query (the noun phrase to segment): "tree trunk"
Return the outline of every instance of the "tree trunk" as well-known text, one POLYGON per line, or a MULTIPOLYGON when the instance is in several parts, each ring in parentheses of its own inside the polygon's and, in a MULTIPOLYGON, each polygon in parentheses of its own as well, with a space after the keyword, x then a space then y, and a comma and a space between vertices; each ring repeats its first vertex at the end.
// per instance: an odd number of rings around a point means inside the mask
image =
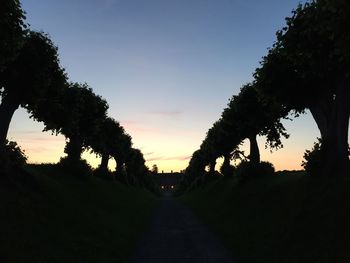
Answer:
POLYGON ((338 94, 336 98, 336 108, 337 116, 335 126, 336 148, 336 155, 339 159, 339 164, 337 167, 339 172, 337 173, 344 175, 349 175, 350 170, 349 168, 348 137, 349 122, 350 112, 350 81, 343 84, 338 90, 338 94))
POLYGON ((120 159, 115 158, 116 164, 117 165, 116 168, 116 179, 124 183, 127 183, 127 180, 125 170, 124 162, 120 159))
POLYGON ((230 154, 226 154, 224 155, 224 159, 221 169, 221 173, 225 176, 231 176, 230 171, 230 164, 231 156, 230 154))
POLYGON ((231 155, 229 154, 225 154, 224 157, 223 166, 225 167, 229 167, 231 158, 231 155))
POLYGON ((256 135, 253 135, 248 138, 250 142, 250 153, 249 158, 251 163, 257 164, 260 163, 260 154, 258 145, 256 137, 256 135))
POLYGON ((126 166, 124 170, 123 169, 123 174, 125 182, 125 184, 130 185, 130 177, 129 179, 130 175, 131 174, 129 174, 127 166, 126 166))
POLYGON ((116 159, 116 165, 117 163, 116 171, 118 176, 122 175, 123 171, 123 162, 120 161, 116 159))
POLYGON ((325 97, 320 99, 309 107, 312 114, 320 131, 322 143, 321 161, 322 165, 320 172, 323 176, 338 175, 347 175, 349 171, 348 144, 348 133, 350 110, 350 87, 342 83, 338 88, 335 98, 331 100, 325 97))
POLYGON ((12 118, 14 113, 18 108, 20 104, 11 96, 7 95, 2 98, 2 102, 0 106, 0 146, 1 148, 5 146, 5 144, 9 127, 12 118))
POLYGON ((102 154, 101 162, 100 165, 100 169, 106 171, 108 170, 109 154, 102 154))
POLYGON ((68 141, 65 148, 65 153, 67 154, 67 158, 71 161, 75 163, 78 162, 81 158, 82 149, 83 145, 81 138, 78 136, 71 136, 68 141))
POLYGON ((216 159, 214 159, 214 160, 210 162, 209 168, 209 172, 210 174, 214 174, 215 173, 216 159))

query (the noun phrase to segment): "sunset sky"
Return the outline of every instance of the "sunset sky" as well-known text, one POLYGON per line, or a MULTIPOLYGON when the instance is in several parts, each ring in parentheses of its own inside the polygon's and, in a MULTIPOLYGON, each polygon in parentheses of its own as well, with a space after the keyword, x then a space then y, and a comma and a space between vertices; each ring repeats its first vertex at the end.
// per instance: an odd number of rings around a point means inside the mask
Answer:
MULTIPOLYGON (((178 171, 185 168, 193 151, 197 149, 204 138, 206 132, 219 117, 231 96, 238 93, 240 86, 252 80, 252 73, 275 39, 275 32, 284 25, 284 19, 300 1, 295 0, 96 0, 23 0, 22 5, 27 14, 27 20, 33 29, 47 32, 58 47, 62 66, 66 69, 70 80, 76 82, 86 82, 109 103, 109 115, 119 121, 132 137, 134 147, 142 150, 149 167, 156 163, 161 171, 178 171)), ((29 158, 29 162, 57 162, 62 155, 65 141, 63 136, 56 136, 42 132, 43 124, 32 121, 24 110, 20 109, 16 112, 10 127, 9 139, 15 140, 22 146, 29 158)), ((284 149, 271 153, 264 149, 264 137, 259 140, 262 153, 262 159, 271 161, 278 170, 289 169, 299 169, 305 149, 310 148, 319 134, 318 130, 310 114, 305 114, 297 119, 285 122, 287 129, 291 136, 284 144, 284 149)), ((86 153, 82 156, 95 166, 100 162, 94 156, 86 153)))

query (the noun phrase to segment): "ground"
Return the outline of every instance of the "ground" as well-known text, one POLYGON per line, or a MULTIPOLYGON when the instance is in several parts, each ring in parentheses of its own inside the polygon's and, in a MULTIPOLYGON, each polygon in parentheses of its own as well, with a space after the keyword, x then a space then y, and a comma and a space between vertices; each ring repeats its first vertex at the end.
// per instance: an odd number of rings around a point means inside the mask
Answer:
POLYGON ((211 182, 180 197, 157 197, 146 190, 92 177, 85 178, 63 173, 55 165, 27 166, 25 174, 0 177, 0 262, 47 262, 119 262, 153 262, 229 262, 252 263, 307 263, 311 262, 326 263, 350 263, 350 208, 350 179, 333 177, 321 178, 311 178, 302 173, 278 173, 272 177, 250 178, 243 180, 221 178, 211 182))
POLYGON ((55 263, 68 262, 102 262, 126 262, 130 255, 140 234, 147 225, 151 215, 158 202, 156 197, 146 190, 92 177, 86 178, 63 172, 54 165, 31 165, 26 168, 26 174, 12 174, 9 178, 0 177, 0 262, 13 263, 24 262, 28 263, 35 262, 55 263))
POLYGON ((188 263, 200 263, 204 262, 211 263, 229 263, 236 262, 233 258, 232 254, 224 247, 222 243, 192 212, 190 208, 171 197, 164 197, 153 216, 152 220, 149 227, 144 233, 140 239, 136 249, 131 258, 131 263, 173 263, 177 262, 188 263))
POLYGON ((307 263, 311 262, 326 263, 350 263, 350 224, 350 178, 333 176, 325 177, 311 177, 302 172, 281 172, 269 177, 247 178, 241 181, 236 178, 228 179, 219 179, 184 195, 180 199, 191 207, 197 216, 204 222, 223 240, 225 244, 238 258, 241 263, 307 263))

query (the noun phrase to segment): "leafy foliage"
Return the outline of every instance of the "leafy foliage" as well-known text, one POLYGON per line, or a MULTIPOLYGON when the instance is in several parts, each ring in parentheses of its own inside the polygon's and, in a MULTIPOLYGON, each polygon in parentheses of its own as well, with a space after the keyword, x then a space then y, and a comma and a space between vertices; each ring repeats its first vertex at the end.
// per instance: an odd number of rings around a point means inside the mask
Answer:
POLYGON ((267 145, 277 149, 283 146, 280 139, 281 135, 288 139, 289 136, 280 120, 281 118, 285 118, 288 113, 288 110, 273 100, 261 97, 254 85, 255 84, 246 84, 241 89, 239 94, 232 97, 228 105, 228 121, 235 125, 239 131, 240 135, 243 139, 258 135, 267 135, 267 145))
MULTIPOLYGON (((308 175, 314 176, 318 176, 323 173, 322 172, 322 142, 321 138, 318 138, 316 142, 314 144, 312 149, 310 150, 306 150, 303 156, 304 160, 302 161, 302 165, 308 175)), ((350 156, 350 148, 349 146, 348 152, 348 156, 350 156)))
POLYGON ((4 149, 0 151, 0 168, 2 173, 6 173, 11 171, 15 169, 21 168, 26 163, 27 157, 24 152, 18 145, 16 142, 12 141, 6 141, 6 143, 4 149))
POLYGON ((229 164, 225 165, 225 164, 224 162, 220 168, 220 170, 221 174, 222 174, 226 177, 231 177, 233 176, 236 169, 233 165, 229 164))
POLYGON ((57 47, 55 46, 47 35, 41 32, 30 31, 24 36, 23 44, 18 52, 18 54, 14 59, 7 63, 5 69, 0 74, 0 83, 3 88, 2 97, 13 97, 15 102, 28 109, 29 112, 36 112, 38 102, 44 103, 49 98, 55 94, 59 93, 63 89, 66 82, 66 76, 64 70, 60 67, 57 47))
MULTIPOLYGON (((191 176, 197 177, 203 174, 204 167, 209 165, 212 174, 217 157, 225 156, 225 160, 229 156, 236 158, 241 158, 239 147, 243 140, 249 138, 251 146, 249 160, 259 166, 260 160, 260 154, 256 139, 257 135, 266 136, 266 147, 273 149, 278 149, 283 147, 281 137, 289 138, 289 136, 280 120, 287 117, 288 109, 273 99, 262 96, 258 91, 254 83, 243 86, 239 94, 232 97, 228 105, 224 110, 219 121, 215 122, 212 127, 208 130, 206 137, 202 143, 199 150, 194 153, 189 164, 186 174, 189 181, 192 181, 191 176)), ((225 175, 232 175, 234 168, 228 163, 222 166, 221 172, 225 175)))
POLYGON ((305 159, 302 161, 302 165, 308 175, 318 175, 320 174, 322 165, 321 164, 322 160, 321 155, 322 154, 321 149, 321 145, 322 143, 320 138, 318 138, 318 141, 314 143, 314 147, 310 150, 306 150, 303 157, 305 159))
POLYGON ((72 159, 68 157, 62 157, 60 160, 59 164, 58 164, 61 169, 67 173, 72 174, 80 178, 89 178, 92 174, 92 168, 86 161, 81 159, 77 161, 72 159))
POLYGON ((14 59, 17 55, 18 50, 22 44, 23 39, 25 32, 27 26, 24 21, 25 19, 25 14, 21 7, 19 0, 6 0, 1 2, 0 15, 0 30, 1 34, 0 45, 0 72, 5 68, 7 63, 14 59))
MULTIPOLYGON (((129 150, 129 154, 126 160, 126 166, 127 176, 134 181, 138 180, 135 178, 140 178, 140 179, 147 174, 148 169, 145 165, 145 160, 142 153, 139 149, 135 149, 133 148, 129 150)), ((134 185, 137 182, 133 182, 134 185)))
POLYGON ((119 144, 122 139, 122 137, 125 132, 124 128, 117 121, 110 117, 106 117, 106 118, 102 120, 101 125, 98 132, 91 141, 90 144, 92 151, 100 155, 105 154, 109 156, 113 154, 114 150, 119 147, 119 144))
POLYGON ((122 173, 124 168, 125 168, 125 163, 127 159, 129 154, 132 147, 132 141, 131 136, 126 133, 123 133, 118 139, 118 147, 113 148, 111 155, 113 156, 116 161, 117 165, 117 173, 122 173))
POLYGON ((321 134, 323 152, 322 157, 323 174, 338 173, 347 175, 347 168, 348 128, 350 112, 350 91, 349 87, 350 81, 350 34, 348 28, 349 23, 350 3, 345 0, 318 0, 299 5, 293 12, 291 17, 286 18, 286 26, 281 30, 277 32, 277 40, 266 56, 262 59, 261 66, 254 74, 258 89, 267 96, 273 97, 289 108, 301 113, 306 107, 310 110, 316 122, 321 134))
POLYGON ((66 72, 60 65, 58 50, 47 34, 27 29, 24 13, 18 0, 5 0, 0 9, 0 94, 1 98, 0 111, 0 161, 2 166, 12 163, 24 163, 26 159, 16 144, 6 142, 8 128, 15 111, 21 106, 27 109, 33 119, 44 123, 44 131, 50 131, 54 134, 63 134, 67 140, 64 152, 68 155, 60 160, 60 166, 68 172, 72 171, 78 175, 90 175, 92 171, 91 167, 81 157, 82 151, 88 149, 102 157, 101 169, 94 174, 101 176, 104 173, 108 173, 108 178, 114 178, 108 170, 108 161, 111 156, 116 159, 118 173, 125 175, 124 182, 136 185, 151 185, 150 181, 147 176, 149 172, 141 151, 132 148, 131 136, 127 134, 122 126, 115 120, 107 116, 108 105, 105 99, 95 93, 87 84, 74 83, 68 82, 66 72))
POLYGON ((67 138, 69 138, 65 150, 68 156, 76 160, 80 160, 80 155, 83 150, 88 148, 95 139, 94 139, 99 133, 103 122, 106 118, 106 114, 108 107, 107 102, 99 96, 94 93, 92 89, 85 84, 71 83, 61 95, 57 104, 46 109, 42 108, 35 116, 36 119, 44 121, 45 127, 45 131, 51 130, 53 132, 62 134, 67 138))
POLYGON ((155 163, 152 167, 151 172, 156 175, 158 172, 158 167, 155 163))
POLYGON ((15 57, 7 62, 3 70, 0 71, 0 86, 2 89, 0 93, 2 98, 0 106, 0 147, 4 147, 9 125, 14 113, 20 105, 28 110, 32 116, 37 116, 38 112, 44 112, 52 106, 53 99, 49 100, 48 98, 55 98, 60 94, 66 83, 66 76, 63 69, 60 67, 57 49, 53 44, 47 35, 39 32, 29 31, 23 38, 23 42, 15 57))
POLYGON ((268 162, 262 162, 258 163, 258 164, 245 161, 243 161, 238 165, 237 170, 237 176, 241 179, 245 180, 249 178, 259 177, 270 176, 274 174, 275 170, 275 169, 272 163, 268 162))

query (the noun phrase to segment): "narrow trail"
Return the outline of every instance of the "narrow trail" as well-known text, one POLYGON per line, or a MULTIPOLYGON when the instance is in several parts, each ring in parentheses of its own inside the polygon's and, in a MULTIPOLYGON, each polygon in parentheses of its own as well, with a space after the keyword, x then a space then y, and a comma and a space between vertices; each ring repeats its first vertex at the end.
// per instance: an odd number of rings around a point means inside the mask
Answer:
POLYGON ((171 263, 175 262, 188 263, 221 263, 236 262, 230 253, 222 244, 219 239, 215 236, 201 223, 197 219, 189 208, 170 197, 164 197, 160 206, 154 214, 149 227, 146 232, 142 235, 136 248, 131 258, 131 263, 171 263))

